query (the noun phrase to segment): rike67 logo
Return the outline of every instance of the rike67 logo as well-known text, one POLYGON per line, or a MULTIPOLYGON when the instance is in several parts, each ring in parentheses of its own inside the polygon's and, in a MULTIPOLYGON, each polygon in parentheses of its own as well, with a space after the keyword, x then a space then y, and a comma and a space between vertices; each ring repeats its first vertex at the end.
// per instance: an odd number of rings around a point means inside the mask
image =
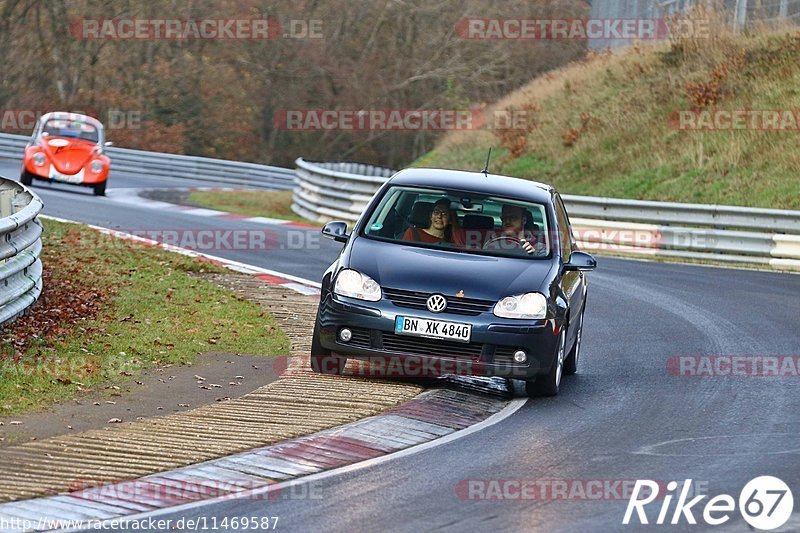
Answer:
POLYGON ((722 525, 729 521, 738 504, 738 511, 751 527, 758 530, 772 530, 782 526, 789 520, 793 510, 793 495, 788 485, 778 478, 770 476, 760 476, 749 481, 740 492, 737 503, 732 495, 723 494, 712 497, 702 506, 698 505, 708 495, 699 495, 689 499, 692 490, 692 479, 686 479, 680 488, 678 482, 672 481, 667 484, 665 494, 660 494, 659 489, 664 485, 650 480, 637 480, 630 498, 622 523, 626 525, 630 524, 635 512, 640 524, 650 524, 644 507, 658 499, 662 503, 655 523, 659 525, 668 524, 676 525, 684 522, 693 525, 698 523, 695 513, 700 515, 705 524, 713 526, 722 525), (677 501, 670 514, 673 496, 677 496, 677 501), (640 494, 647 495, 640 498, 640 494))

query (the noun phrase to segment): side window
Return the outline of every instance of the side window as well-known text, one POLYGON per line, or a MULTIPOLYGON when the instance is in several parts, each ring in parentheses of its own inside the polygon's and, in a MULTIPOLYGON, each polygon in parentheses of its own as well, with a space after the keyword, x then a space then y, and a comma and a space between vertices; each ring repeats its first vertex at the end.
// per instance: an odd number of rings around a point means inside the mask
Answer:
POLYGON ((564 260, 565 261, 569 261, 571 256, 573 238, 572 237, 568 217, 560 196, 556 195, 555 198, 555 209, 558 226, 558 236, 560 244, 561 254, 564 260))

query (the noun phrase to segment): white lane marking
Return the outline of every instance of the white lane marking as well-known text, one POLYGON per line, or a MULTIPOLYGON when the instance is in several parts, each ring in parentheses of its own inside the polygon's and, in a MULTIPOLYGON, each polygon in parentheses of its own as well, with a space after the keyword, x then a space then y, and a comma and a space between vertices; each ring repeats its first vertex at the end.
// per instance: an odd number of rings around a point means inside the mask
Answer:
POLYGON ((693 443, 697 441, 716 439, 735 439, 739 440, 750 437, 787 436, 792 437, 792 441, 797 442, 798 433, 760 433, 758 434, 720 435, 684 438, 664 441, 657 443, 643 446, 631 453, 639 455, 647 455, 669 457, 693 457, 716 456, 723 454, 727 456, 758 455, 772 455, 795 454, 800 452, 800 448, 795 448, 786 450, 770 451, 759 450, 752 452, 739 452, 716 449, 707 453, 665 453, 653 450, 660 447, 678 443, 693 443))
POLYGON ((227 215, 229 213, 221 211, 203 208, 191 208, 189 209, 180 210, 182 213, 196 216, 211 217, 215 217, 223 215, 227 215))
MULTIPOLYGON (((142 197, 138 194, 143 191, 154 190, 152 189, 115 189, 107 191, 107 197, 113 201, 134 205, 139 207, 173 211, 189 215, 211 217, 221 217, 234 214, 227 212, 197 207, 179 205, 157 200, 142 197)), ((285 225, 290 224, 294 221, 288 220, 256 216, 258 217, 242 217, 242 220, 253 223, 269 225, 285 225)), ((167 189, 173 191, 178 190, 183 191, 206 190, 218 190, 231 191, 236 189, 204 188, 183 188, 179 189, 167 189)))
MULTIPOLYGON (((294 486, 305 484, 371 467, 419 453, 451 442, 468 436, 498 423, 510 417, 515 413, 527 402, 527 398, 518 398, 511 401, 505 408, 473 426, 460 430, 443 437, 391 453, 349 465, 273 484, 259 488, 219 497, 141 513, 124 517, 127 521, 146 519, 173 513, 185 511, 219 502, 243 499, 248 499, 275 491, 281 491, 294 486)), ((102 520, 101 525, 103 529, 109 528, 112 521, 118 519, 102 520)), ((78 529, 71 529, 66 532, 82 531, 78 529)))
POLYGON ((101 232, 157 246, 166 250, 193 257, 200 257, 219 263, 235 271, 251 274, 264 274, 279 278, 305 286, 302 290, 292 283, 281 284, 304 294, 309 294, 309 287, 320 289, 321 283, 289 274, 248 264, 225 258, 166 244, 123 232, 111 229, 47 215, 39 215, 39 218, 53 220, 58 222, 83 225, 101 232))
POLYGON ((284 225, 289 224, 293 221, 283 219, 279 219, 264 217, 252 217, 245 219, 249 222, 271 225, 284 225))

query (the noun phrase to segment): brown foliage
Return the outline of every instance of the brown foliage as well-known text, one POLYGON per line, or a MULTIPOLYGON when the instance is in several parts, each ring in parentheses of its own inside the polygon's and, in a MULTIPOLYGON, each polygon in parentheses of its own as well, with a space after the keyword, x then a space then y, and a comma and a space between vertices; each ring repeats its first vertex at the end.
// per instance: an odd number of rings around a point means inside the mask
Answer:
POLYGON ((70 230, 60 242, 49 242, 44 248, 42 259, 44 268, 43 275, 43 290, 41 296, 28 313, 0 331, 3 344, 12 349, 3 356, 11 355, 17 361, 32 343, 40 341, 52 346, 58 339, 84 329, 85 322, 98 316, 107 305, 112 292, 111 288, 94 286, 87 278, 85 263, 75 260, 75 253, 66 253, 67 248, 74 248, 81 245, 78 230, 70 230))
POLYGON ((509 107, 502 110, 497 116, 503 117, 503 122, 493 124, 493 133, 503 147, 507 149, 511 158, 518 158, 527 150, 529 134, 537 128, 537 115, 541 110, 541 106, 535 102, 531 102, 518 107, 509 107))
POLYGON ((511 40, 467 40, 454 30, 461 19, 498 17, 583 18, 589 14, 585 0, 544 0, 533 9, 527 0, 510 0, 494 6, 481 0, 446 0, 433 4, 420 0, 402 2, 346 0, 284 2, 268 9, 252 0, 191 0, 177 4, 172 0, 121 0, 112 3, 95 0, 0 2, 0 62, 5 66, 0 87, 0 109, 92 110, 108 124, 109 113, 134 111, 141 117, 141 126, 109 129, 107 137, 117 145, 248 161, 290 165, 297 156, 322 159, 353 159, 391 166, 400 166, 427 152, 442 133, 433 131, 295 132, 276 128, 273 119, 281 110, 328 109, 468 109, 477 102, 494 101, 539 74, 583 56, 585 41, 528 43, 511 40), (322 39, 277 38, 264 41, 230 40, 80 40, 70 33, 69 24, 80 19, 162 19, 169 18, 266 18, 322 21, 322 39))
POLYGON ((686 93, 689 100, 694 108, 702 108, 716 105, 722 99, 724 92, 723 88, 731 74, 743 68, 746 64, 746 55, 743 49, 740 52, 730 57, 721 63, 711 71, 709 80, 694 83, 690 82, 686 82, 686 93))
POLYGON ((562 136, 562 142, 565 147, 570 147, 576 144, 582 134, 586 132, 592 117, 588 112, 582 112, 580 116, 581 124, 580 128, 568 128, 566 132, 562 136))

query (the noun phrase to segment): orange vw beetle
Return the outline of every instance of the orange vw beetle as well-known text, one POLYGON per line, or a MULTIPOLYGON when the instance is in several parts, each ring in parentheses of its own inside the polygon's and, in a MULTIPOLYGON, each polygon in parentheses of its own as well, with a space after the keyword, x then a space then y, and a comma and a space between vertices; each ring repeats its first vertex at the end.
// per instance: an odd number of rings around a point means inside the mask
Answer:
POLYGON ((105 142, 103 125, 96 119, 80 114, 61 112, 52 112, 42 116, 35 127, 31 140, 25 149, 20 181, 23 185, 31 185, 34 179, 48 180, 92 187, 95 195, 104 196, 110 166, 110 160, 104 153, 104 146, 112 144, 105 142))

